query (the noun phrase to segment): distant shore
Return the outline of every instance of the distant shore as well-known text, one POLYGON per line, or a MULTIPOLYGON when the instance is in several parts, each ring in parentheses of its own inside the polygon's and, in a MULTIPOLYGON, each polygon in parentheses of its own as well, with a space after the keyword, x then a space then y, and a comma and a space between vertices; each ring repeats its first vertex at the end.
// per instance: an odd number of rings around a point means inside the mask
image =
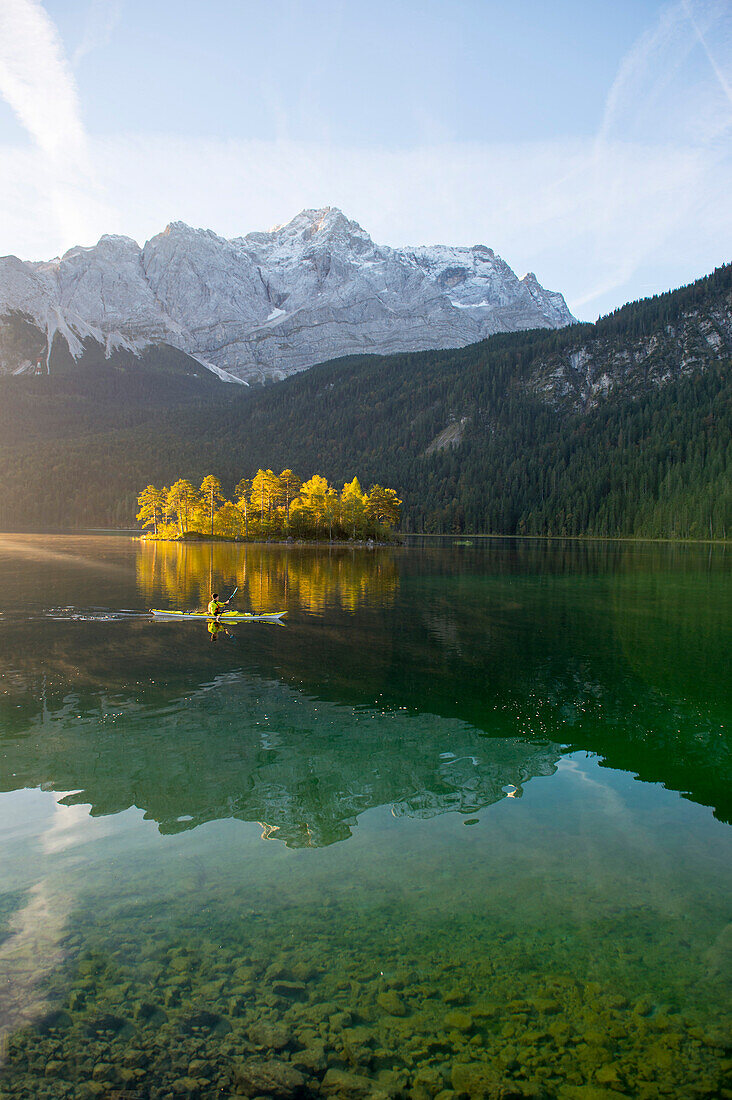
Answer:
POLYGON ((725 546, 732 545, 732 538, 704 538, 656 536, 513 534, 480 533, 458 534, 416 532, 397 533, 392 541, 381 541, 372 539, 324 540, 286 538, 264 539, 250 539, 221 536, 210 536, 191 533, 183 537, 169 538, 157 537, 144 533, 136 537, 142 542, 173 544, 225 544, 271 546, 328 547, 350 548, 403 547, 418 539, 434 540, 449 540, 453 545, 462 546, 494 540, 516 540, 540 542, 565 542, 596 543, 600 542, 668 544, 673 545, 712 545, 725 546))
POLYGON ((126 536, 136 541, 149 543, 190 544, 211 543, 245 545, 276 545, 310 547, 403 547, 411 545, 413 540, 448 540, 457 545, 486 542, 490 540, 514 540, 540 542, 544 541, 590 543, 612 542, 638 544, 642 543, 676 545, 721 546, 732 546, 732 538, 704 538, 655 536, 513 534, 477 533, 455 534, 428 532, 406 532, 397 534, 394 541, 360 540, 254 539, 237 539, 224 536, 165 539, 147 535, 134 528, 104 528, 26 527, 0 531, 3 536, 39 536, 43 535, 76 537, 101 536, 126 536))
POLYGON ((245 546, 277 546, 315 548, 327 547, 367 549, 389 547, 397 547, 402 545, 401 537, 389 542, 372 539, 327 540, 297 539, 292 537, 275 539, 248 539, 223 536, 209 536, 190 533, 186 536, 174 538, 157 537, 144 534, 138 536, 139 541, 144 543, 183 545, 218 544, 245 546))

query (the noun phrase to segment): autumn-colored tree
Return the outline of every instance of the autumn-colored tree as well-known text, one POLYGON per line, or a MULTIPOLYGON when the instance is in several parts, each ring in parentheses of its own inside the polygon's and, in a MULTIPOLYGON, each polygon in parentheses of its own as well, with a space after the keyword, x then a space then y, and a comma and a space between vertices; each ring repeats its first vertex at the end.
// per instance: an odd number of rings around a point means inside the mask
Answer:
POLYGON ((289 530, 290 516, 290 507, 292 502, 301 490, 302 484, 302 480, 289 469, 285 469, 280 473, 279 477, 282 499, 285 509, 286 525, 286 529, 289 530))
POLYGON ((326 494, 329 488, 327 480, 320 475, 316 474, 302 485, 299 496, 303 509, 309 514, 309 518, 314 521, 316 533, 325 514, 326 494))
POLYGON ((365 518, 365 495, 361 488, 358 478, 354 477, 353 482, 345 483, 341 495, 341 508, 342 520, 347 530, 351 532, 352 537, 356 538, 356 531, 362 529, 365 518))
POLYGON ((249 495, 251 492, 252 483, 251 479, 243 478, 238 483, 235 490, 237 498, 236 506, 244 514, 245 526, 245 538, 248 538, 249 531, 248 527, 249 515, 249 495))
POLYGON ((260 523, 264 525, 265 510, 269 517, 280 493, 280 480, 271 469, 265 470, 259 469, 253 479, 250 497, 251 504, 260 510, 260 523))
POLYGON ((181 537, 189 528, 189 520, 196 507, 200 505, 200 495, 190 481, 183 479, 179 479, 168 490, 166 505, 170 513, 177 517, 181 537))
POLYGON ((394 490, 377 485, 373 485, 366 496, 365 509, 367 517, 387 527, 395 526, 399 522, 401 501, 394 490))
POLYGON ((221 481, 211 473, 204 478, 200 489, 202 500, 205 504, 209 515, 210 525, 210 533, 213 538, 214 531, 214 514, 217 507, 224 502, 225 499, 222 491, 221 481))
POLYGON ((253 516, 255 535, 291 529, 302 536, 319 537, 323 525, 327 526, 329 538, 347 533, 354 537, 369 527, 383 530, 398 524, 401 504, 394 490, 376 485, 365 495, 357 477, 344 485, 340 493, 331 487, 325 477, 315 474, 304 483, 288 467, 278 476, 270 469, 257 471, 253 479, 243 478, 237 483, 234 502, 225 499, 219 479, 213 474, 206 475, 198 491, 188 480, 179 479, 168 488, 158 489, 150 483, 138 496, 138 518, 145 527, 152 527, 156 535, 173 537, 176 526, 181 538, 188 532, 206 532, 211 536, 217 533, 237 538, 242 532, 242 516, 245 538, 250 538, 249 521, 253 516))
POLYGON ((341 511, 339 495, 335 489, 328 487, 325 494, 323 513, 324 522, 328 524, 329 532, 329 538, 332 542, 333 534, 333 528, 340 520, 340 515, 341 511))
POLYGON ((218 533, 234 538, 240 535, 241 531, 242 512, 230 501, 226 500, 217 511, 215 515, 215 528, 218 533))
POLYGON ((150 483, 138 496, 137 501, 139 508, 136 518, 143 521, 143 527, 152 526, 156 537, 158 533, 158 523, 162 521, 166 505, 167 489, 158 489, 150 483))

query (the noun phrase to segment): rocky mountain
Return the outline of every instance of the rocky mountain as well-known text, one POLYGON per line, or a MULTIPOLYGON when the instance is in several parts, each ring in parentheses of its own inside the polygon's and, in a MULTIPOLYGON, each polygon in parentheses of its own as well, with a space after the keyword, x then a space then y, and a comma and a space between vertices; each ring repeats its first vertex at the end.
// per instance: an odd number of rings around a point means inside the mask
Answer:
POLYGON ((183 475, 198 484, 210 472, 221 478, 227 492, 258 469, 293 469, 302 477, 321 470, 337 488, 357 474, 363 485, 389 484, 403 501, 403 529, 426 532, 728 538, 732 527, 732 264, 688 286, 628 305, 596 323, 495 335, 466 348, 416 353, 351 356, 315 366, 276 385, 254 389, 219 385, 196 364, 185 373, 184 353, 168 347, 169 367, 105 368, 86 352, 74 369, 40 378, 0 378, 0 457, 5 473, 0 528, 127 525, 135 519, 137 494, 146 484, 169 485, 183 475))
POLYGON ((387 353, 461 347, 496 333, 538 328, 558 328, 574 322, 561 293, 544 290, 532 272, 520 279, 491 248, 438 246, 398 249, 376 245, 364 230, 335 207, 304 211, 286 225, 231 240, 175 221, 141 248, 133 240, 120 236, 103 236, 94 248, 73 247, 61 258, 46 262, 24 262, 13 256, 0 258, 0 373, 51 369, 58 346, 77 360, 91 344, 102 346, 108 359, 120 349, 137 353, 150 345, 167 344, 187 353, 229 381, 263 381, 283 378, 327 359, 363 352, 387 353), (29 326, 24 342, 2 334, 10 317, 29 326))

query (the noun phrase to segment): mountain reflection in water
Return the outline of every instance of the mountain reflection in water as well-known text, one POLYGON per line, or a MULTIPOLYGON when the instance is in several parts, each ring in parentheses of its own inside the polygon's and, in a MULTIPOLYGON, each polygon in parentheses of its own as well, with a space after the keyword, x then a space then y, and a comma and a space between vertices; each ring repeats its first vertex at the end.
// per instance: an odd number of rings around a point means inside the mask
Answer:
POLYGON ((323 846, 348 837, 360 813, 375 806, 392 805, 396 814, 426 817, 449 811, 472 813, 504 797, 503 787, 510 783, 518 787, 535 775, 550 775, 561 752, 557 746, 528 743, 515 738, 488 740, 471 727, 457 721, 317 703, 279 682, 230 674, 201 687, 165 708, 136 710, 109 699, 105 712, 80 718, 77 706, 70 722, 56 716, 33 732, 33 741, 42 751, 29 757, 24 739, 7 746, 6 763, 17 785, 79 791, 63 800, 64 804, 90 803, 92 815, 117 813, 135 804, 158 823, 162 832, 179 832, 210 820, 233 817, 262 823, 264 835, 285 841, 290 846, 323 846))
POLYGON ((221 817, 261 822, 264 834, 293 846, 323 846, 348 837, 362 812, 386 804, 398 815, 431 816, 450 811, 473 815, 538 776, 550 775, 567 749, 585 749, 612 766, 679 791, 730 820, 729 750, 724 724, 732 703, 727 672, 731 619, 724 601, 729 567, 722 553, 679 549, 503 543, 478 550, 347 550, 215 545, 142 544, 110 539, 67 540, 74 557, 66 563, 61 538, 44 568, 42 600, 35 556, 2 548, 5 581, 0 710, 0 791, 34 787, 76 792, 64 801, 91 805, 92 815, 114 814, 136 804, 166 832, 178 832, 221 817), (287 631, 248 623, 212 647, 203 623, 154 623, 144 617, 102 622, 104 609, 195 606, 205 603, 213 586, 226 592, 238 584, 237 606, 261 612, 289 608, 287 631), (50 606, 90 607, 99 608, 100 621, 38 620, 50 606))

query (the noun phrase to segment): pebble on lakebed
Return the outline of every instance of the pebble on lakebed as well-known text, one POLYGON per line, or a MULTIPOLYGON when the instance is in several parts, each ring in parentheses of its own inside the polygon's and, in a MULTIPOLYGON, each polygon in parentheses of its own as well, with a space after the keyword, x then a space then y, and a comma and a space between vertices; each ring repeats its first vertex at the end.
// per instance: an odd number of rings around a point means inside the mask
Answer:
MULTIPOLYGON (((732 1088, 729 1016, 699 1011, 682 1014, 643 991, 620 990, 610 982, 589 981, 555 967, 532 970, 525 940, 505 938, 500 950, 469 959, 454 958, 445 932, 421 940, 419 956, 406 961, 403 941, 380 937, 377 929, 337 940, 324 915, 290 948, 272 948, 288 941, 286 916, 267 915, 214 942, 192 934, 172 950, 161 933, 137 944, 132 934, 116 935, 117 949, 104 950, 108 929, 89 927, 51 983, 47 999, 54 1009, 10 1035, 0 1076, 0 1096, 33 1100, 207 1100, 214 1097, 269 1097, 273 1100, 360 1100, 366 1096, 410 1100, 507 1100, 524 1097, 536 1100, 652 1100, 663 1097, 719 1098, 732 1088)), ((554 940, 546 942, 544 963, 551 962, 554 940)))

